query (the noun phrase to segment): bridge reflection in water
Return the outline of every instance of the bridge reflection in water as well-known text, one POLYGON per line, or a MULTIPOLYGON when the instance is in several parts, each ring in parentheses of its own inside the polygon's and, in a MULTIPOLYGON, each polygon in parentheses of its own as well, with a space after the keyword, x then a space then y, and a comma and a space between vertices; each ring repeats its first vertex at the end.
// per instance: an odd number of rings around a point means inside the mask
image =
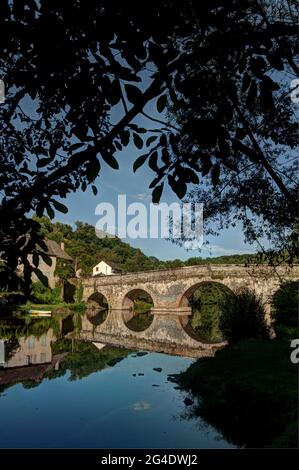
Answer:
POLYGON ((194 292, 201 284, 214 282, 222 284, 233 292, 237 292, 242 288, 248 288, 261 298, 265 306, 266 314, 269 315, 272 296, 279 287, 282 280, 293 280, 299 278, 299 266, 290 267, 284 266, 274 269, 270 266, 264 265, 246 267, 239 265, 199 265, 174 269, 167 269, 90 278, 83 281, 84 299, 90 307, 82 322, 81 338, 89 341, 105 343, 113 345, 194 357, 213 356, 216 350, 223 347, 226 343, 205 343, 197 337, 189 325, 188 319, 192 313, 189 301, 194 292), (151 311, 154 320, 146 330, 137 332, 129 329, 126 325, 133 315, 133 293, 140 290, 144 291, 151 297, 153 304, 151 311), (102 311, 102 321, 97 323, 91 319, 101 307, 102 311))

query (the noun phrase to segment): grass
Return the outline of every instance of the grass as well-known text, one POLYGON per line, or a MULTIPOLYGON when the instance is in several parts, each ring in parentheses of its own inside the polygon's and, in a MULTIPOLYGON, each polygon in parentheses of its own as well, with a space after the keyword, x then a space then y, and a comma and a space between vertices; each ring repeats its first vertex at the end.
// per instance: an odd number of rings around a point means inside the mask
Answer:
POLYGON ((191 365, 187 370, 179 376, 179 382, 185 388, 189 389, 200 398, 198 405, 194 412, 221 431, 228 440, 240 446, 251 447, 298 447, 298 382, 297 365, 290 363, 290 342, 286 340, 247 340, 239 343, 232 348, 227 348, 218 352, 214 358, 204 358, 191 365))
POLYGON ((81 302, 82 303, 69 303, 63 302, 50 304, 41 304, 29 302, 26 303, 15 307, 15 309, 20 311, 37 310, 45 311, 50 310, 55 311, 53 310, 62 309, 69 309, 75 311, 80 311, 85 309, 85 304, 81 302))

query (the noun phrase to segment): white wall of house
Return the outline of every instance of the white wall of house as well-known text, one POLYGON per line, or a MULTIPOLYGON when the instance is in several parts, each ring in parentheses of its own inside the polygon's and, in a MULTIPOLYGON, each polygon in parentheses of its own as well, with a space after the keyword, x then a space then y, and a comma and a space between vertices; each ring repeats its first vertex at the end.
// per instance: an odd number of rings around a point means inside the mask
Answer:
POLYGON ((113 273, 113 269, 110 265, 103 261, 102 261, 95 266, 94 265, 93 272, 93 276, 100 275, 98 274, 108 275, 112 275, 113 273))

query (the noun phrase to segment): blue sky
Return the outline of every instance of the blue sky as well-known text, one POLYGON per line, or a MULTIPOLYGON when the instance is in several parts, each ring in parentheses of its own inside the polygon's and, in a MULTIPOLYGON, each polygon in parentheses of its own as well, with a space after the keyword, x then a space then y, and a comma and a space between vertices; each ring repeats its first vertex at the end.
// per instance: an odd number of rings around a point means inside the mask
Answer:
MULTIPOLYGON (((151 201, 151 190, 147 189, 155 175, 146 164, 134 173, 132 169, 133 163, 142 152, 136 149, 133 145, 129 145, 124 151, 118 153, 116 157, 119 163, 119 170, 111 169, 105 162, 101 161, 101 175, 94 181, 99 191, 96 197, 89 188, 84 192, 80 191, 71 195, 63 202, 68 206, 69 210, 66 215, 56 213, 56 220, 73 225, 76 220, 87 222, 95 226, 99 216, 95 215, 95 207, 102 202, 110 202, 117 208, 118 194, 125 194, 127 198, 127 204, 134 202, 142 202, 148 206, 151 201)), ((221 232, 218 237, 204 237, 204 242, 209 241, 209 246, 203 247, 201 251, 197 250, 188 251, 166 240, 160 239, 122 239, 150 256, 155 256, 160 259, 185 259, 195 256, 205 257, 226 255, 238 253, 247 253, 256 251, 256 247, 244 243, 244 235, 239 227, 221 232)), ((179 202, 178 198, 169 188, 165 188, 160 202, 179 202)), ((127 221, 132 217, 128 216, 127 221)))

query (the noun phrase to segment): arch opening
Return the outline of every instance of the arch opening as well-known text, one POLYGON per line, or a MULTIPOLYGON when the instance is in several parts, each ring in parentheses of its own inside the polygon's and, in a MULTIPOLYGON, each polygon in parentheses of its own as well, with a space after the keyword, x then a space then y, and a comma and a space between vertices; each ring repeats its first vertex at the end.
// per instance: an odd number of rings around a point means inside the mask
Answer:
POLYGON ((234 294, 228 287, 221 283, 210 281, 204 281, 206 282, 197 283, 186 291, 182 297, 180 305, 183 306, 190 306, 192 310, 192 314, 188 318, 184 316, 181 321, 183 328, 187 331, 189 335, 195 337, 199 340, 214 343, 221 342, 224 340, 221 329, 221 315, 224 307, 224 303, 230 300, 234 294))
POLYGON ((131 330, 136 332, 145 330, 149 327, 153 320, 153 317, 151 313, 151 309, 154 305, 152 297, 145 290, 141 289, 134 289, 127 293, 123 301, 122 308, 123 306, 123 319, 126 326, 131 330))
POLYGON ((90 323, 96 326, 100 325, 106 320, 108 313, 109 309, 109 305, 107 299, 104 295, 99 292, 96 292, 90 296, 87 301, 86 316, 90 323))

